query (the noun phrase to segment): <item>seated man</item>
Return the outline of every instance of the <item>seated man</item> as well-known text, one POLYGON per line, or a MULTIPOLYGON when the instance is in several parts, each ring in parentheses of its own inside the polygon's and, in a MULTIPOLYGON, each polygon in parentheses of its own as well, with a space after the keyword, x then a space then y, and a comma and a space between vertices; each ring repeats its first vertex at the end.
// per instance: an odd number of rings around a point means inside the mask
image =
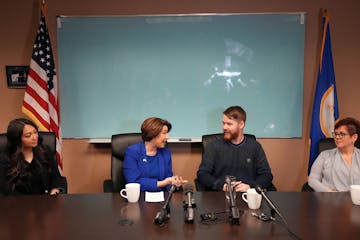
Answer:
POLYGON ((275 190, 268 188, 273 187, 272 182, 273 177, 265 153, 260 144, 256 139, 247 137, 243 134, 246 118, 246 112, 239 106, 231 106, 223 112, 223 118, 222 123, 223 127, 224 139, 215 140, 208 145, 202 157, 202 161, 197 172, 197 177, 200 184, 204 186, 207 190, 226 191, 225 176, 228 175, 236 177, 235 188, 237 192, 246 192, 248 188, 253 188, 258 185, 269 190, 275 190))

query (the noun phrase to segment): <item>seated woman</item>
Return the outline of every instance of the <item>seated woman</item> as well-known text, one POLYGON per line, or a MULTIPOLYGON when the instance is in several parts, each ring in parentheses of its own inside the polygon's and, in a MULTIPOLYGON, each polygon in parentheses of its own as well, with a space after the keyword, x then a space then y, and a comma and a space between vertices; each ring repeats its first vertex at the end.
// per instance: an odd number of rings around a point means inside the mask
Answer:
POLYGON ((333 135, 336 144, 336 148, 321 152, 313 164, 308 181, 309 185, 316 191, 324 192, 349 191, 352 184, 360 184, 360 149, 355 147, 355 142, 359 141, 360 127, 360 123, 358 120, 351 118, 345 118, 336 123, 333 135))
POLYGON ((141 126, 141 133, 143 141, 130 146, 126 149, 123 167, 123 172, 127 183, 140 183, 141 187, 141 191, 149 191, 151 192, 168 190, 171 185, 175 185, 179 187, 188 181, 183 180, 181 176, 173 176, 172 167, 171 152, 165 145, 168 138, 168 133, 171 129, 171 125, 168 121, 155 117, 151 117, 144 121, 141 126))
POLYGON ((57 166, 56 161, 52 160, 52 155, 49 151, 48 146, 42 144, 42 139, 38 134, 38 128, 35 123, 27 119, 21 118, 10 121, 7 130, 7 143, 6 150, 0 155, 0 195, 44 194, 48 194, 52 195, 60 193, 64 188, 64 183, 57 166))

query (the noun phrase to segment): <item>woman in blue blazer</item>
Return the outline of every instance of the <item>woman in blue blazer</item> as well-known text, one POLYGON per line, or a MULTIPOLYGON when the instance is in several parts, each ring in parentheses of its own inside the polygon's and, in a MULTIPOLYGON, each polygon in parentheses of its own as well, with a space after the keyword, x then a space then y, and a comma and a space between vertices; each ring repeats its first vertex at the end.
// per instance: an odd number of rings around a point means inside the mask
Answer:
POLYGON ((141 126, 141 132, 143 141, 130 146, 126 149, 123 170, 126 182, 131 183, 140 183, 141 187, 141 191, 148 191, 152 192, 159 191, 167 191, 171 185, 175 185, 178 187, 187 182, 186 180, 183 180, 181 176, 173 176, 172 168, 171 151, 165 146, 168 138, 168 133, 171 129, 171 124, 166 120, 154 117, 150 117, 144 121, 141 126))

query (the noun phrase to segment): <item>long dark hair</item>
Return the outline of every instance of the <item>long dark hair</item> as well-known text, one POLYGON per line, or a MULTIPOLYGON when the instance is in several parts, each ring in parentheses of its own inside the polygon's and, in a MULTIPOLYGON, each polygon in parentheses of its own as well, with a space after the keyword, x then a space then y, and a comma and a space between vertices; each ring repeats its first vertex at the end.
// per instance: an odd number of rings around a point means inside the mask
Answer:
MULTIPOLYGON (((21 181, 27 177, 32 174, 24 170, 27 165, 24 155, 22 151, 22 140, 23 130, 25 125, 29 125, 33 126, 37 131, 38 129, 37 125, 29 119, 22 118, 18 118, 11 121, 8 126, 7 131, 7 144, 5 154, 9 162, 9 166, 7 176, 7 184, 10 191, 14 191, 16 186, 26 184, 21 181)), ((32 162, 35 168, 36 173, 40 174, 43 171, 49 171, 50 167, 48 161, 49 157, 48 153, 45 148, 42 144, 42 139, 39 135, 37 146, 33 148, 33 152, 34 156, 32 162)))

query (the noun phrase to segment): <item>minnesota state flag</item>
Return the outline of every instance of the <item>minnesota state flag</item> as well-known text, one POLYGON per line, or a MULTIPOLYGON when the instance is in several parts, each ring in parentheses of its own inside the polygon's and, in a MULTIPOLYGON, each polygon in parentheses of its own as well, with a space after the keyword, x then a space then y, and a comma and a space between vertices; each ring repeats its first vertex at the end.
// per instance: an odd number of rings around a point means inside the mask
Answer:
POLYGON ((329 20, 329 16, 326 11, 323 16, 323 28, 322 43, 318 76, 313 107, 311 128, 310 137, 310 155, 308 167, 308 174, 309 174, 313 163, 317 156, 317 147, 318 143, 321 138, 330 137, 336 121, 339 117, 337 96, 332 54, 331 47, 329 20))

